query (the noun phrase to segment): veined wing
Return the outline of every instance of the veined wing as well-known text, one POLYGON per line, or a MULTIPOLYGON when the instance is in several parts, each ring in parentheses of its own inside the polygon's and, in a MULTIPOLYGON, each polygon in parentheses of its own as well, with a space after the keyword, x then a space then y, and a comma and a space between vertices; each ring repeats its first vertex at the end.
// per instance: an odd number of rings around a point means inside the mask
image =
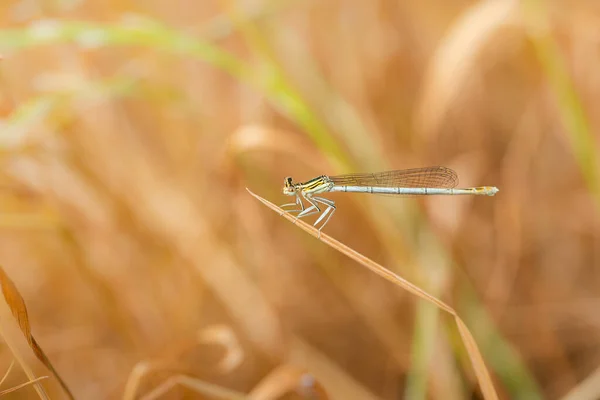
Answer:
POLYGON ((440 166, 389 171, 376 173, 362 173, 333 176, 329 177, 336 186, 354 186, 391 187, 420 188, 455 188, 458 184, 458 176, 456 172, 451 169, 440 166))

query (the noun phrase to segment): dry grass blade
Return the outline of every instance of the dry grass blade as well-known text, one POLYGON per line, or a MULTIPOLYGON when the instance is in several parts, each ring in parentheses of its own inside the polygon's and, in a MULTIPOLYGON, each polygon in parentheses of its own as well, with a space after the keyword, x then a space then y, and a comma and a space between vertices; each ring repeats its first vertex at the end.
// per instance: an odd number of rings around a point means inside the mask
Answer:
POLYGON ((209 398, 233 400, 250 400, 246 395, 206 382, 196 378, 185 375, 174 375, 165 380, 164 382, 149 393, 140 398, 143 400, 151 400, 161 398, 169 391, 178 385, 191 389, 209 398))
POLYGON ((325 159, 319 153, 315 152, 308 142, 300 138, 291 131, 280 129, 274 129, 264 126, 263 125, 245 125, 238 128, 228 139, 227 152, 222 159, 228 162, 247 152, 268 151, 285 155, 287 157, 293 157, 298 159, 315 169, 325 169, 329 167, 325 159), (298 157, 301 153, 302 157, 298 157))
MULTIPOLYGON (((217 371, 224 374, 229 373, 241 365, 244 359, 244 352, 234 332, 229 326, 223 325, 213 325, 199 332, 196 339, 198 344, 215 345, 223 347, 226 353, 216 365, 217 371)), ((169 357, 169 360, 140 361, 134 367, 130 373, 126 383, 123 395, 123 400, 131 400, 139 398, 138 393, 145 377, 155 372, 173 370, 177 367, 170 360, 178 357, 169 357)), ((179 384, 187 386, 188 379, 198 379, 196 378, 182 378, 183 375, 173 375, 145 396, 154 396, 169 390, 175 385, 179 384)), ((200 386, 206 385, 202 382, 200 386)))
POLYGON ((12 314, 17 321, 20 329, 37 358, 51 371, 67 394, 70 399, 74 398, 67 386, 52 365, 50 361, 36 341, 31 332, 26 305, 16 286, 0 266, 0 284, 4 298, 12 314))
POLYGON ((486 399, 491 398, 497 399, 497 395, 495 392, 490 374, 485 365, 483 358, 475 340, 467 327, 458 315, 454 314, 455 319, 461 336, 470 358, 483 392, 486 399))
POLYGON ((137 398, 137 393, 143 379, 146 375, 159 367, 167 367, 166 362, 159 365, 155 363, 145 361, 141 361, 136 364, 130 373, 125 386, 124 393, 122 398, 125 400, 132 400, 137 398))
POLYGON ((422 289, 390 271, 377 263, 340 242, 323 233, 319 234, 317 229, 292 215, 265 199, 255 194, 251 190, 247 189, 250 194, 268 207, 275 211, 307 232, 320 239, 321 241, 356 261, 378 275, 391 282, 403 288, 422 299, 434 304, 441 309, 451 314, 455 319, 464 344, 467 350, 478 379, 481 389, 485 399, 499 399, 495 390, 489 373, 474 339, 470 332, 454 309, 437 298, 431 295, 422 289))
POLYGON ((563 397, 562 396, 562 400, 591 400, 600 398, 600 366, 594 372, 576 386, 563 397))
POLYGON ((245 395, 204 381, 197 378, 181 374, 172 375, 151 391, 142 396, 137 394, 143 378, 150 373, 159 370, 165 370, 170 366, 166 363, 156 362, 139 362, 133 369, 128 379, 123 396, 123 400, 142 399, 146 400, 159 398, 178 385, 188 388, 211 398, 240 400, 249 398, 245 395))
MULTIPOLYGON (((412 293, 432 303, 451 314, 456 315, 454 310, 443 302, 410 282, 390 271, 349 247, 321 232, 320 240, 358 262, 373 272, 387 280, 402 287, 412 293)), ((286 212, 277 206, 247 189, 250 194, 269 207, 317 238, 319 237, 319 231, 312 226, 286 212)))
POLYGON ((296 366, 287 364, 279 366, 268 375, 251 391, 250 396, 252 400, 272 400, 281 398, 283 395, 295 392, 301 394, 305 397, 325 400, 329 399, 325 390, 321 384, 304 369, 296 366))
POLYGON ((1 387, 9 375, 14 365, 14 360, 13 358, 9 367, 0 381, 0 385, 1 387))
POLYGON ((217 365, 217 369, 222 373, 229 373, 241 365, 244 359, 244 351, 231 327, 224 325, 214 325, 202 330, 198 335, 198 342, 200 343, 217 345, 223 347, 226 353, 217 365))
POLYGON ((504 26, 514 22, 518 3, 514 1, 502 1, 498 2, 477 2, 460 18, 445 38, 434 56, 424 79, 425 85, 420 103, 418 107, 417 124, 419 130, 429 133, 438 128, 448 110, 455 102, 456 96, 464 89, 466 81, 472 77, 473 69, 476 65, 479 54, 488 46, 491 39, 504 26))
POLYGON ((0 391, 0 396, 16 391, 20 389, 29 385, 34 384, 37 382, 48 378, 48 376, 43 376, 18 385, 8 389, 0 391))

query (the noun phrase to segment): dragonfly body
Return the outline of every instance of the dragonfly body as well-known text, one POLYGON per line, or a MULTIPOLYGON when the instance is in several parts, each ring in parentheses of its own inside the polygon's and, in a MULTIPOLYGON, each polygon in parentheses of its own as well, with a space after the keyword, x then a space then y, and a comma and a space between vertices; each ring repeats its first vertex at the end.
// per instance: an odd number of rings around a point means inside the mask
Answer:
POLYGON ((289 212, 298 212, 298 218, 321 212, 319 205, 327 207, 314 224, 316 226, 320 221, 325 220, 319 229, 319 233, 331 218, 336 209, 334 201, 316 195, 331 192, 344 192, 395 195, 482 195, 493 196, 498 192, 498 188, 488 186, 469 188, 456 188, 458 181, 458 176, 453 170, 443 167, 428 167, 412 169, 362 174, 352 174, 328 177, 324 175, 312 179, 303 183, 294 183, 291 177, 285 177, 283 193, 289 196, 296 196, 296 202, 282 205, 282 208, 293 206, 299 206, 297 210, 289 210, 289 212), (310 203, 309 207, 305 208, 301 198, 310 203))

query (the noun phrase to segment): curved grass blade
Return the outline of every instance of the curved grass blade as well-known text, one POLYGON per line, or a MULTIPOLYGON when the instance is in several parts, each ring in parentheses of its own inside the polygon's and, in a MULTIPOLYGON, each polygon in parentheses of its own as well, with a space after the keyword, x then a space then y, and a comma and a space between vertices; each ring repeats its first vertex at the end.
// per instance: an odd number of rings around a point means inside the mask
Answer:
POLYGON ((351 248, 336 240, 324 233, 320 233, 319 230, 292 215, 265 199, 255 194, 251 190, 247 189, 250 194, 268 207, 326 244, 346 255, 378 275, 396 285, 401 287, 422 299, 431 303, 450 314, 454 317, 464 345, 467 351, 478 380, 483 395, 486 400, 497 400, 498 396, 492 382, 491 376, 484 362, 480 351, 470 331, 454 309, 445 303, 414 284, 396 274, 351 248))
POLYGON ((16 391, 22 388, 36 383, 36 382, 49 378, 46 376, 42 376, 32 380, 28 381, 18 385, 5 390, 0 391, 0 396, 16 391))
MULTIPOLYGON (((16 320, 20 329, 36 357, 50 370, 70 399, 75 399, 67 386, 53 366, 50 361, 32 335, 26 305, 16 286, 0 266, 0 287, 5 300, 12 314, 16 320)), ((38 383, 34 384, 38 389, 38 383)))

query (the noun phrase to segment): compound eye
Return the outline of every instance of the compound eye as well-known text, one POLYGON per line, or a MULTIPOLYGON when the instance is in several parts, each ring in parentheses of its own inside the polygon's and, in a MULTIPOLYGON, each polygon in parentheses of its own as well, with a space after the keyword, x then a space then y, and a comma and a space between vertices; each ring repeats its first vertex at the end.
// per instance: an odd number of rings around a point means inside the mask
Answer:
POLYGON ((286 177, 285 180, 285 186, 287 187, 291 187, 292 185, 292 178, 290 177, 286 177))

